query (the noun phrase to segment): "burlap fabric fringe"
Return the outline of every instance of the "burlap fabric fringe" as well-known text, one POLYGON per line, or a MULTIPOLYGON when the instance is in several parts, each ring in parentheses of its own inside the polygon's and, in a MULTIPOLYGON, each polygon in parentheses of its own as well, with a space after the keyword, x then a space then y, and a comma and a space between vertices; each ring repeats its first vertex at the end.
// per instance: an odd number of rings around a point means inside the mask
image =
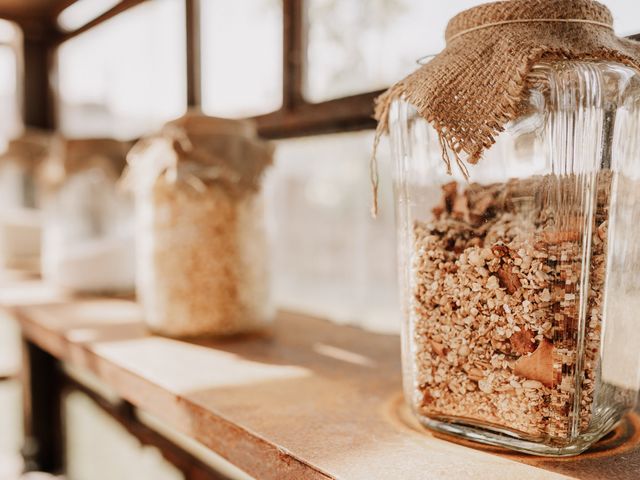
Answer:
POLYGON ((510 0, 485 4, 465 11, 452 18, 446 29, 446 48, 428 63, 393 86, 377 99, 375 113, 378 122, 371 168, 371 177, 374 194, 374 214, 377 210, 377 193, 378 177, 375 153, 381 136, 388 131, 388 116, 392 101, 402 98, 414 106, 420 114, 436 129, 441 141, 443 159, 449 171, 454 161, 466 175, 466 163, 477 164, 485 150, 493 145, 497 136, 508 122, 519 116, 528 92, 528 76, 534 65, 542 61, 566 59, 586 59, 615 61, 638 69, 640 65, 640 43, 614 36, 612 14, 603 4, 589 0, 510 0))
POLYGON ((133 142, 104 138, 95 138, 73 139, 57 136, 52 142, 49 154, 39 170, 38 175, 44 186, 54 190, 60 187, 67 178, 77 173, 91 169, 98 169, 115 182, 121 175, 126 165, 126 155, 133 142))
POLYGON ((218 184, 234 195, 258 191, 263 173, 273 160, 273 145, 258 139, 254 124, 248 121, 232 120, 205 116, 196 112, 191 112, 186 115, 165 125, 159 134, 141 140, 131 151, 128 156, 129 169, 125 177, 125 183, 134 188, 132 183, 136 178, 135 186, 152 185, 161 177, 172 183, 186 185, 197 191, 205 192, 208 184, 218 184))
POLYGON ((47 157, 50 139, 50 135, 46 132, 35 129, 27 129, 20 137, 10 140, 6 150, 0 157, 0 163, 9 162, 15 163, 23 167, 29 174, 33 174, 36 170, 41 162, 47 157))

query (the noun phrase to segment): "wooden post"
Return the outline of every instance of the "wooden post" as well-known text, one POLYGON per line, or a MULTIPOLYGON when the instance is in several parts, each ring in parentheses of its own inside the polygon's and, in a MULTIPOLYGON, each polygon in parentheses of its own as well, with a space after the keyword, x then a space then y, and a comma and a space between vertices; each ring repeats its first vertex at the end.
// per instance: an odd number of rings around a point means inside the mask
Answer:
POLYGON ((283 110, 292 110, 304 102, 303 94, 304 82, 304 59, 306 54, 305 45, 305 32, 306 26, 303 0, 283 0, 283 19, 284 23, 283 42, 283 110))
POLYGON ((197 108, 201 106, 201 69, 200 46, 201 39, 200 34, 200 9, 199 0, 185 0, 186 30, 186 62, 187 84, 187 100, 188 106, 197 108))
POLYGON ((25 442, 22 453, 24 458, 26 469, 30 471, 36 470, 56 474, 62 473, 64 465, 64 443, 62 423, 62 409, 61 402, 63 386, 63 377, 58 360, 28 340, 23 339, 23 368, 22 375, 25 442))
POLYGON ((23 45, 24 59, 24 78, 22 91, 24 95, 24 122, 27 126, 45 129, 53 129, 55 123, 53 95, 49 80, 49 76, 53 62, 53 52, 51 38, 48 30, 44 28, 34 32, 24 28, 24 41, 23 45))

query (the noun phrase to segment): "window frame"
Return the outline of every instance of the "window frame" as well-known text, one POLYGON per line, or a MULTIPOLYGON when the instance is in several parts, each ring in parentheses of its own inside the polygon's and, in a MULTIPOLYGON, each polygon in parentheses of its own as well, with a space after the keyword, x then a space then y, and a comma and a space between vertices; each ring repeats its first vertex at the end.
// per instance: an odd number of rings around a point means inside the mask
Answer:
MULTIPOLYGON (((278 110, 265 114, 249 117, 257 123, 259 133, 266 138, 276 139, 373 129, 376 123, 373 117, 375 98, 385 90, 371 91, 315 103, 306 100, 303 93, 306 63, 306 37, 307 21, 305 0, 283 0, 283 61, 282 68, 283 80, 282 105, 278 110)), ((185 4, 186 20, 186 55, 187 99, 189 108, 200 108, 202 96, 201 71, 200 0, 183 0, 185 4)), ((122 0, 115 6, 76 30, 69 32, 63 32, 57 27, 56 18, 62 10, 78 0, 59 0, 51 10, 49 17, 48 31, 55 32, 49 37, 48 50, 50 59, 54 50, 62 43, 83 33, 139 4, 153 0, 122 0)), ((636 40, 640 40, 640 33, 627 37, 636 40)))
MULTIPOLYGON (((259 133, 266 138, 285 138, 369 129, 374 128, 373 111, 374 100, 382 91, 368 92, 317 103, 308 102, 303 96, 306 52, 306 20, 304 0, 283 0, 283 61, 282 68, 283 80, 282 105, 278 110, 265 114, 249 117, 256 122, 259 133)), ((185 4, 186 20, 186 53, 187 99, 189 108, 200 108, 202 99, 201 70, 200 0, 183 0, 185 4)), ((70 32, 62 32, 56 28, 57 33, 51 41, 54 48, 139 4, 152 0, 123 0, 117 5, 81 27, 70 32)), ((53 22, 62 9, 71 4, 74 0, 63 0, 59 7, 53 10, 51 18, 53 22)))

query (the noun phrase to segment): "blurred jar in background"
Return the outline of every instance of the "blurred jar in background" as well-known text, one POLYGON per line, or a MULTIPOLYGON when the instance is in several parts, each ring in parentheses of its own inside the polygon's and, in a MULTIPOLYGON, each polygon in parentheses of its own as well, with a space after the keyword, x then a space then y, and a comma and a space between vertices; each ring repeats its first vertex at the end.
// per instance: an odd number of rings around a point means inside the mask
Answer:
POLYGON ((11 269, 38 270, 40 259, 41 217, 38 209, 40 193, 36 181, 36 170, 47 154, 50 137, 44 131, 28 130, 20 137, 10 141, 6 150, 0 157, 0 266, 11 269))
POLYGON ((167 124, 158 135, 141 141, 129 154, 130 174, 126 181, 135 191, 138 252, 137 294, 143 305, 146 320, 152 331, 172 336, 228 335, 260 329, 272 316, 270 297, 267 243, 261 186, 263 173, 272 162, 272 146, 258 139, 253 123, 215 118, 193 113, 167 124))
POLYGON ((44 226, 42 260, 43 277, 54 284, 77 292, 96 293, 127 293, 133 291, 135 266, 133 227, 133 202, 129 194, 119 187, 118 181, 126 163, 126 155, 131 143, 108 139, 67 139, 59 138, 54 141, 51 153, 42 170, 42 178, 46 188, 44 204, 44 226))

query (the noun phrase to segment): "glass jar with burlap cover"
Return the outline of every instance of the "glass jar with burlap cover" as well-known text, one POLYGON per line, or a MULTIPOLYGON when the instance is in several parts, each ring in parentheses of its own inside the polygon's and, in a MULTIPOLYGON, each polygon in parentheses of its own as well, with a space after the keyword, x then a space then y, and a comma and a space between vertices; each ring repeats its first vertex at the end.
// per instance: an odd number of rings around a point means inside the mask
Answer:
POLYGON ((138 261, 137 291, 149 327, 160 334, 183 337, 237 334, 261 329, 269 322, 273 314, 270 299, 267 243, 261 189, 262 176, 272 161, 273 150, 270 144, 260 140, 252 123, 209 117, 195 113, 191 113, 166 125, 159 134, 140 141, 129 155, 129 178, 136 197, 138 261))
MULTIPOLYGON (((482 5, 460 13, 447 24, 446 49, 377 99, 378 137, 389 132, 394 155, 401 293, 404 319, 403 354, 405 395, 417 417, 428 427, 486 443, 544 455, 577 455, 611 430, 634 407, 640 385, 640 332, 635 321, 640 295, 640 248, 630 238, 640 234, 640 43, 614 35, 611 14, 605 6, 591 0, 512 0, 482 5)), ((373 188, 378 187, 375 160, 371 163, 373 188)))

